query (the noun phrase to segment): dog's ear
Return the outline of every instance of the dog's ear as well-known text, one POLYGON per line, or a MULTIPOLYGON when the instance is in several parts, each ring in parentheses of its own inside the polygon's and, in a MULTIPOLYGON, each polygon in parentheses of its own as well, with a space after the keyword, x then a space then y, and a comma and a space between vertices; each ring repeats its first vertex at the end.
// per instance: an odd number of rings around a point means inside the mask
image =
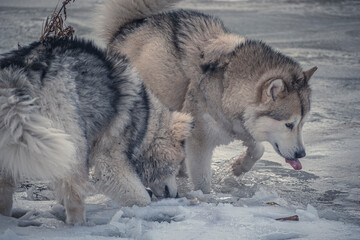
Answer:
POLYGON ((170 125, 173 137, 178 141, 183 141, 188 137, 189 137, 194 126, 193 119, 193 118, 190 114, 178 112, 174 111, 172 114, 170 125))
POLYGON ((245 42, 245 38, 239 36, 234 34, 224 34, 211 39, 210 39, 205 42, 204 47, 201 53, 201 66, 203 73, 210 71, 214 71, 218 69, 224 68, 230 61, 231 55, 230 55, 240 44, 245 42))
POLYGON ((303 71, 305 78, 306 82, 310 82, 309 81, 311 77, 315 72, 318 68, 316 66, 312 68, 304 72, 303 71))
POLYGON ((285 91, 285 88, 284 83, 282 79, 276 79, 272 81, 271 81, 269 85, 267 86, 266 91, 266 96, 274 101, 276 100, 279 95, 285 91))

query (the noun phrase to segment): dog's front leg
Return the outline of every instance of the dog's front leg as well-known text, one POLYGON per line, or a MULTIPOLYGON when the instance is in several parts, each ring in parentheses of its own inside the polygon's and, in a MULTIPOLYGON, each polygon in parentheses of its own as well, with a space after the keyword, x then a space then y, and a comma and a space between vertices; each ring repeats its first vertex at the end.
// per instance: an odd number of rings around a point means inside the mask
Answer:
POLYGON ((191 180, 194 185, 194 190, 202 190, 202 192, 206 194, 210 193, 211 187, 211 177, 212 173, 211 168, 211 163, 212 155, 214 147, 207 144, 205 139, 199 140, 191 136, 186 142, 186 167, 191 180))
POLYGON ((12 177, 8 176, 7 174, 3 173, 0 170, 0 214, 7 216, 10 216, 13 202, 13 194, 15 190, 15 185, 13 180, 12 177))
POLYGON ((264 152, 264 146, 260 143, 256 143, 256 142, 253 144, 249 144, 246 153, 245 153, 235 160, 235 161, 232 166, 233 171, 234 175, 238 176, 241 174, 249 171, 255 163, 255 162, 261 158, 264 152))
POLYGON ((151 200, 149 194, 136 173, 130 165, 122 158, 114 158, 110 159, 101 157, 100 160, 98 157, 95 167, 95 172, 94 181, 95 179, 97 189, 110 197, 120 205, 123 206, 131 206, 135 205, 144 206, 150 204, 151 200))

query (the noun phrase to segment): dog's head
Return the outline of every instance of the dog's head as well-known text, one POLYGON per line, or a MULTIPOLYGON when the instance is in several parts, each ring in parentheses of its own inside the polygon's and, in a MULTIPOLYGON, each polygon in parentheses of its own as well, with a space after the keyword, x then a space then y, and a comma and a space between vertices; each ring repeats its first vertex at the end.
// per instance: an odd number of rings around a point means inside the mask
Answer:
POLYGON ((302 128, 310 108, 310 97, 311 93, 309 82, 312 75, 317 69, 316 67, 304 72, 298 63, 261 42, 249 40, 240 43, 228 35, 226 44, 227 48, 222 48, 223 55, 212 61, 218 64, 215 70, 222 71, 223 77, 219 84, 222 94, 222 109, 225 116, 232 125, 232 132, 241 140, 250 141, 255 140, 256 142, 267 141, 271 143, 277 153, 284 157, 296 169, 300 169, 301 165, 297 159, 306 155, 302 139, 302 128))
POLYGON ((154 137, 144 157, 148 159, 154 165, 152 169, 146 169, 149 173, 149 183, 152 190, 157 197, 177 197, 177 188, 175 180, 175 177, 178 172, 180 165, 185 159, 185 141, 190 135, 193 128, 193 119, 189 114, 177 112, 170 112, 170 111, 162 115, 161 122, 158 123, 163 126, 157 126, 158 130, 154 133, 154 137))
POLYGON ((277 153, 286 159, 286 162, 290 164, 294 169, 299 170, 302 168, 299 158, 305 157, 306 153, 302 138, 302 129, 308 115, 310 108, 310 97, 311 91, 308 83, 310 78, 317 68, 315 67, 307 71, 299 73, 294 72, 286 74, 278 74, 274 75, 267 73, 263 75, 263 79, 259 82, 262 84, 258 86, 257 106, 246 113, 251 121, 246 123, 256 141, 266 141, 270 142, 277 153))

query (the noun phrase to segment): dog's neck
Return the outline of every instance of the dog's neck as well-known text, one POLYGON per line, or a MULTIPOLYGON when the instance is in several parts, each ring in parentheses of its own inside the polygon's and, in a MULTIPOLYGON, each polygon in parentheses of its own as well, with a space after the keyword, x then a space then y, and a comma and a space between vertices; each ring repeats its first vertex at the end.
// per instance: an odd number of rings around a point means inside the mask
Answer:
POLYGON ((142 182, 146 185, 156 182, 161 181, 159 177, 163 178, 171 175, 177 168, 173 162, 169 161, 163 161, 159 162, 159 156, 157 155, 159 150, 159 146, 155 146, 157 140, 166 138, 165 133, 169 131, 170 125, 171 111, 162 104, 159 101, 150 91, 147 91, 148 95, 149 103, 149 110, 148 127, 152 131, 147 131, 142 143, 139 154, 133 162, 135 169, 139 176, 142 182))

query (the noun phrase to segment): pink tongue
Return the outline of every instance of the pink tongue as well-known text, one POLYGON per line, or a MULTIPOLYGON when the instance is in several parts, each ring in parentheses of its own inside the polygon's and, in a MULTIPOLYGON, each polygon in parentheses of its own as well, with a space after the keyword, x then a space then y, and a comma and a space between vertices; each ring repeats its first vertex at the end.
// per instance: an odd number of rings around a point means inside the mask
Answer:
POLYGON ((285 158, 286 163, 288 163, 296 170, 301 170, 302 168, 302 166, 299 160, 297 159, 292 160, 286 159, 285 158))

